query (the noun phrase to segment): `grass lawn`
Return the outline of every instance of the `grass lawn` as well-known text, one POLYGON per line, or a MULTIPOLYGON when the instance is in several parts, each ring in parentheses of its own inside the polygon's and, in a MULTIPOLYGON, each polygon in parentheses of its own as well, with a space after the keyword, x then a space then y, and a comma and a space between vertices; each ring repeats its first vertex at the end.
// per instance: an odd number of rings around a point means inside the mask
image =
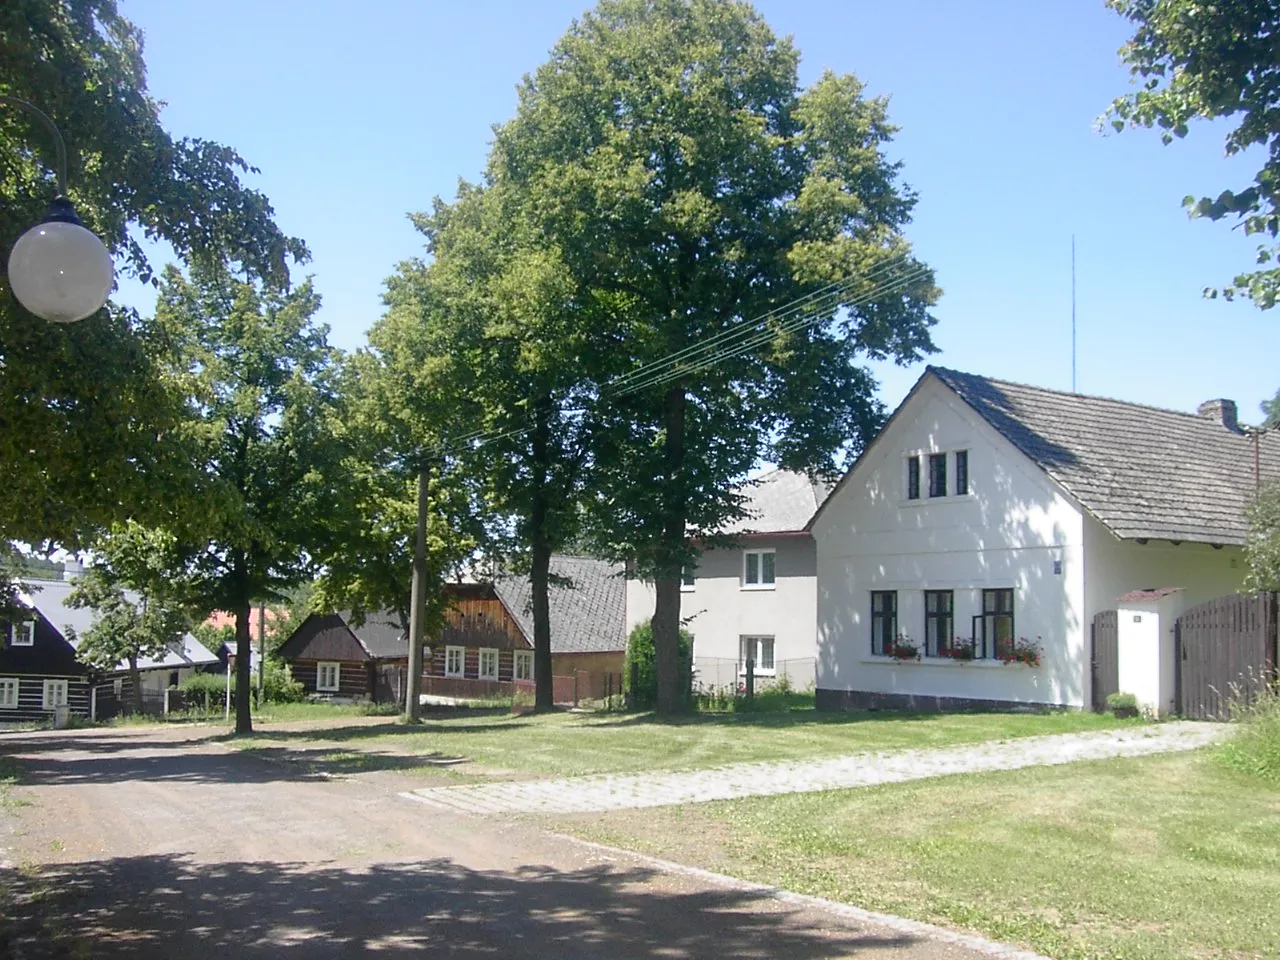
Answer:
POLYGON ((1280 789, 1227 768, 1210 752, 1023 769, 1004 773, 948 777, 883 787, 615 813, 557 821, 557 827, 587 838, 797 891, 1021 943, 1058 960, 1151 960, 1280 957, 1280 789))
POLYGON ((664 721, 645 715, 562 713, 535 716, 493 712, 431 716, 419 727, 408 727, 394 722, 354 724, 327 729, 276 731, 264 725, 247 744, 305 741, 342 744, 342 749, 467 757, 480 766, 465 772, 491 776, 567 776, 607 772, 694 769, 740 762, 840 755, 870 750, 936 746, 1015 737, 1103 729, 1122 722, 1092 713, 925 715, 885 713, 834 714, 802 709, 778 713, 703 714, 664 721))

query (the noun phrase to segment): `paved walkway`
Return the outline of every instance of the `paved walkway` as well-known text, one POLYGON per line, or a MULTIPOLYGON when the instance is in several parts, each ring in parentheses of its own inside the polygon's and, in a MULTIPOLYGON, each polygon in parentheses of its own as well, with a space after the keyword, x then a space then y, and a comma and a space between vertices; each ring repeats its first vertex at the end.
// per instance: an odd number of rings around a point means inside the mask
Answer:
POLYGON ((815 760, 742 764, 698 771, 624 775, 601 775, 550 780, 506 782, 474 786, 427 788, 406 792, 401 796, 432 806, 483 815, 519 813, 579 813, 695 803, 748 797, 851 788, 955 774, 1005 770, 1032 766, 1190 750, 1207 745, 1228 732, 1224 724, 1175 722, 1145 727, 986 742, 966 746, 870 753, 815 760))

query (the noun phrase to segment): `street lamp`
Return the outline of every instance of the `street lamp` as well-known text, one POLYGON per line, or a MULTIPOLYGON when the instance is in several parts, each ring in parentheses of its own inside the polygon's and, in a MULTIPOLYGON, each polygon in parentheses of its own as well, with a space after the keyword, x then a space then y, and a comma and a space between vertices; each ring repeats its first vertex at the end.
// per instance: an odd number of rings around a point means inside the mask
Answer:
POLYGON ((20 303, 33 314, 51 322, 70 323, 87 318, 104 306, 114 284, 114 268, 110 253, 98 237, 82 225, 66 195, 66 148, 60 132, 49 116, 29 102, 14 97, 0 96, 0 102, 23 108, 41 120, 53 134, 57 152, 58 195, 51 203, 45 218, 20 236, 10 252, 7 269, 10 288, 20 303))

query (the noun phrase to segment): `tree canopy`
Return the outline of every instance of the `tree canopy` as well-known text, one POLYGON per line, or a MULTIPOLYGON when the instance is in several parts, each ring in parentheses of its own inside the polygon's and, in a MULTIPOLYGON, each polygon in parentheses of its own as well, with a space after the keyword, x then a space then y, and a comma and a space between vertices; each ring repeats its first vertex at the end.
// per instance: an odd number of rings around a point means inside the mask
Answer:
POLYGON ((111 672, 122 662, 127 665, 131 681, 131 695, 134 712, 142 712, 142 693, 138 663, 145 658, 161 659, 171 645, 179 643, 192 622, 182 578, 173 574, 180 564, 176 539, 168 533, 128 523, 117 526, 94 542, 95 563, 77 578, 67 601, 73 606, 90 608, 93 612, 93 625, 78 637, 68 637, 77 644, 76 657, 94 669, 111 672))
POLYGON ((340 413, 336 381, 339 355, 327 344, 327 329, 312 320, 320 302, 309 281, 286 293, 232 277, 222 270, 195 270, 190 279, 171 266, 164 274, 155 316, 181 363, 173 376, 185 384, 187 402, 182 429, 185 446, 202 482, 203 512, 192 525, 184 569, 191 579, 200 611, 226 610, 236 615, 237 732, 251 730, 249 708, 250 604, 285 599, 290 588, 313 576, 339 516, 348 508, 339 480, 344 449, 332 426, 340 413))
MULTIPOLYGON (((118 272, 147 281, 153 272, 138 238, 167 241, 184 262, 209 266, 226 262, 275 289, 288 285, 290 262, 306 259, 306 246, 277 228, 268 199, 242 180, 253 169, 231 148, 203 139, 173 139, 160 124, 160 104, 148 94, 141 33, 107 0, 9 0, 0 6, 0 94, 29 101, 53 118, 63 134, 69 153, 69 195, 85 225, 99 235, 115 255, 118 272)), ((116 521, 145 518, 189 489, 173 447, 171 430, 181 417, 181 398, 174 395, 155 355, 166 348, 150 321, 115 303, 77 325, 50 324, 27 313, 9 293, 6 279, 0 281, 0 472, 0 540, 81 547, 116 521)), ((51 135, 37 119, 13 105, 0 103, 0 264, 18 237, 43 217, 56 192, 55 150, 51 135)))
POLYGON ((1129 126, 1159 128, 1165 144, 1187 135, 1194 120, 1228 118, 1234 123, 1225 136, 1225 152, 1229 157, 1260 146, 1266 158, 1250 184, 1224 190, 1216 197, 1186 196, 1184 203, 1192 217, 1234 218, 1245 233, 1269 238, 1256 250, 1259 269, 1238 274, 1229 285, 1205 291, 1209 296, 1246 297, 1265 310, 1274 306, 1280 293, 1280 246, 1275 243, 1280 227, 1280 63, 1275 40, 1280 30, 1280 7, 1270 0, 1107 0, 1108 6, 1134 24, 1134 35, 1119 51, 1141 88, 1116 100, 1108 112, 1117 131, 1129 126))
POLYGON ((930 272, 914 258, 902 233, 916 199, 884 151, 893 134, 884 98, 868 97, 856 76, 825 73, 807 90, 797 82, 798 50, 777 36, 748 4, 726 0, 606 0, 571 27, 544 64, 520 86, 517 116, 497 129, 487 180, 508 194, 513 214, 558 257, 583 324, 606 346, 592 375, 603 399, 592 447, 595 464, 587 506, 596 537, 612 557, 634 559, 641 575, 656 580, 655 644, 660 710, 675 709, 680 570, 690 557, 689 534, 715 531, 742 511, 730 488, 762 459, 805 470, 826 469, 873 437, 884 416, 863 360, 874 357, 909 362, 932 350, 929 307, 939 295, 930 272), (753 349, 720 352, 705 362, 671 367, 665 379, 641 381, 634 390, 610 391, 609 381, 684 350, 697 349, 805 296, 834 289, 835 294, 815 301, 808 326, 764 321, 753 349))

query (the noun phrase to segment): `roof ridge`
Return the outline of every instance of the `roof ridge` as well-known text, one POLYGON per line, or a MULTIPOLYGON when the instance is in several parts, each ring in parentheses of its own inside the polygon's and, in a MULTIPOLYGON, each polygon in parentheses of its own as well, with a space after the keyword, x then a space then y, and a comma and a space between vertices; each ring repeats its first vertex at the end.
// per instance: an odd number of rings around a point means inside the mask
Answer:
POLYGON ((1210 425, 1222 425, 1197 413, 1101 395, 1062 390, 1016 381, 1007 380, 935 365, 927 365, 926 370, 940 376, 950 375, 980 379, 992 384, 1022 388, 1042 393, 1081 399, 1107 402, 1138 409, 1147 410, 1184 417, 1210 425))

